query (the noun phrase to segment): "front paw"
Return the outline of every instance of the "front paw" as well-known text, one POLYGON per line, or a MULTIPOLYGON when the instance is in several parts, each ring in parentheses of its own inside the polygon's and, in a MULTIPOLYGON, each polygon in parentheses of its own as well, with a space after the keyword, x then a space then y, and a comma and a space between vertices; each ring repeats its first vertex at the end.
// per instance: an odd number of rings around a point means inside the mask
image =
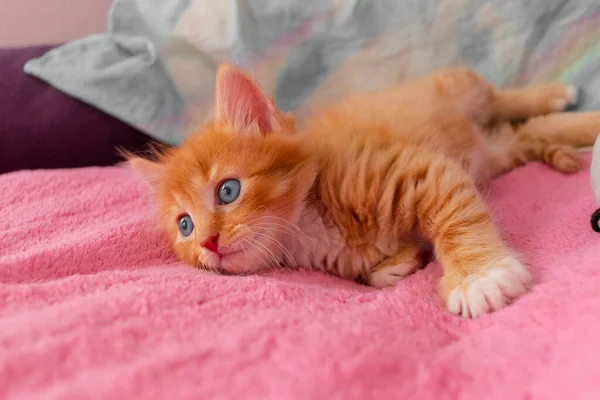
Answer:
POLYGON ((411 274, 419 268, 428 263, 431 256, 431 247, 428 243, 421 246, 409 246, 401 248, 395 255, 384 260, 369 273, 366 280, 369 285, 378 288, 382 288, 396 285, 398 281, 411 274))
POLYGON ((532 282, 532 278, 525 266, 512 256, 508 256, 466 275, 462 275, 456 271, 449 271, 441 280, 441 288, 445 298, 448 310, 452 313, 461 315, 468 318, 476 317, 483 314, 501 309, 519 296, 527 292, 532 282))
POLYGON ((412 273, 420 267, 420 263, 416 261, 407 262, 386 266, 378 269, 367 276, 367 284, 376 288, 383 288, 396 285, 399 281, 412 273))

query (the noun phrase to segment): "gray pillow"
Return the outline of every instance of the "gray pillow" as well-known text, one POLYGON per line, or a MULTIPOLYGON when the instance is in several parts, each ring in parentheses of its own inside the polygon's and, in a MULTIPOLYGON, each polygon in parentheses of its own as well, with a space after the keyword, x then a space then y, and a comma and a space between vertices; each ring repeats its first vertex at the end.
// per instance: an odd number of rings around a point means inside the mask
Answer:
POLYGON ((382 86, 448 65, 466 64, 501 87, 556 80, 585 87, 588 93, 584 109, 597 109, 600 104, 600 54, 596 49, 599 33, 594 16, 600 14, 600 0, 481 0, 459 1, 433 0, 233 0, 116 0, 109 13, 106 33, 86 37, 66 44, 28 62, 25 70, 68 94, 92 105, 169 144, 178 144, 193 127, 211 114, 215 71, 218 62, 232 62, 251 72, 267 91, 274 94, 276 105, 285 110, 296 110, 301 117, 310 110, 354 90, 382 86))

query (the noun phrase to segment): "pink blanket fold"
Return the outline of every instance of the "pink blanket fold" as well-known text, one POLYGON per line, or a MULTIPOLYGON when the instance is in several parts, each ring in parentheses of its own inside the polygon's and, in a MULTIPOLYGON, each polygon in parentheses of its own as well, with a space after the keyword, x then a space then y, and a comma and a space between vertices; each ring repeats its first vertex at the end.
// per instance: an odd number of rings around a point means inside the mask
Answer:
POLYGON ((534 163, 495 181, 490 196, 493 212, 506 240, 522 252, 537 281, 533 291, 502 311, 472 321, 446 314, 434 288, 441 269, 434 263, 390 289, 378 290, 316 273, 287 272, 245 277, 224 277, 203 273, 178 263, 156 230, 147 191, 128 171, 118 168, 23 172, 0 176, 0 399, 344 399, 600 399, 600 235, 591 230, 588 217, 595 207, 587 171, 568 178, 534 163))

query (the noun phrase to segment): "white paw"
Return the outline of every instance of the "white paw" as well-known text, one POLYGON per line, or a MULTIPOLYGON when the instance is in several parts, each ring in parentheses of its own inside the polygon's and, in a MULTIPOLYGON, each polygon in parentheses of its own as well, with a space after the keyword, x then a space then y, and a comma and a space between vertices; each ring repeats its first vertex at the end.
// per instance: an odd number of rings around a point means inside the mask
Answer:
POLYGON ((525 267, 515 257, 507 257, 486 268, 482 268, 485 272, 481 275, 468 276, 463 284, 453 289, 448 296, 446 301, 448 310, 452 313, 461 315, 465 317, 476 317, 482 314, 501 309, 513 300, 527 291, 532 281, 532 277, 525 267))
POLYGON ((396 285, 397 282, 413 272, 417 269, 419 265, 414 263, 401 263, 401 264, 385 267, 370 274, 367 279, 367 283, 371 286, 378 288, 382 288, 396 285))
POLYGON ((562 111, 568 108, 570 108, 578 105, 580 98, 580 90, 576 87, 571 85, 566 88, 565 97, 561 98, 554 99, 552 102, 552 106, 554 110, 558 111, 562 111))
POLYGON ((559 98, 561 99, 554 99, 552 102, 552 108, 557 111, 562 111, 567 107, 568 103, 566 99, 565 99, 559 98))
POLYGON ((567 105, 575 105, 577 104, 579 100, 579 96, 580 92, 578 88, 575 86, 571 85, 567 87, 566 92, 567 105))

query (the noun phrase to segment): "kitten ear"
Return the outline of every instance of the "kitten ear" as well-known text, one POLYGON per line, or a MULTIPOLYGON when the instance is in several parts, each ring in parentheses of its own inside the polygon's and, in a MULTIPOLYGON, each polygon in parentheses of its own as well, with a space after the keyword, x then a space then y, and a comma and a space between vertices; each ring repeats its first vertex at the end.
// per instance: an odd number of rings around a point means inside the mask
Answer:
POLYGON ((164 168, 161 164, 139 157, 134 156, 129 158, 127 162, 130 167, 140 176, 144 179, 149 186, 155 187, 162 173, 164 168))
POLYGON ((267 134, 281 127, 277 115, 277 111, 271 99, 264 94, 256 82, 240 70, 231 65, 225 64, 218 67, 216 82, 216 121, 232 126, 237 131, 245 133, 256 133, 267 134))

